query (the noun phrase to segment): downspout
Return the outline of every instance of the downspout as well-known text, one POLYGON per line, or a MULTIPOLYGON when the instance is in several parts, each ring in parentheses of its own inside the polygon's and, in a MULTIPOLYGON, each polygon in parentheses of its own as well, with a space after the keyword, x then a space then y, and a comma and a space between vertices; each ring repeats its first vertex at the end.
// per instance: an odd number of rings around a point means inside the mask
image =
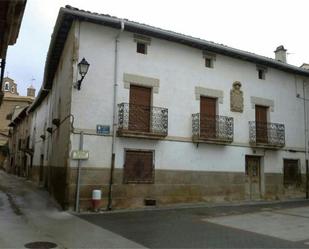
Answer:
POLYGON ((125 25, 124 20, 121 20, 121 28, 115 38, 115 46, 114 75, 114 83, 113 104, 113 114, 112 141, 111 156, 111 160, 110 177, 109 182, 108 197, 107 210, 111 210, 112 208, 112 193, 113 177, 115 165, 115 142, 116 138, 117 122, 117 100, 118 80, 118 46, 120 34, 124 31, 125 25))

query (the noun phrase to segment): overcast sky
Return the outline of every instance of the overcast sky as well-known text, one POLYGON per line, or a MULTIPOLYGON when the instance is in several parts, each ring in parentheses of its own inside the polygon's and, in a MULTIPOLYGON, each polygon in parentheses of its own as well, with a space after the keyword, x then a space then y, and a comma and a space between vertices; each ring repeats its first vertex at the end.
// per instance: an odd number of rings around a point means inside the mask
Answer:
POLYGON ((54 25, 58 14, 59 8, 68 4, 72 6, 99 13, 108 14, 122 18, 126 18, 135 21, 174 31, 248 51, 269 57, 274 57, 274 51, 277 46, 284 45, 288 52, 288 63, 298 66, 305 62, 309 62, 309 35, 308 31, 309 21, 309 0, 203 0, 179 1, 173 0, 157 0, 153 1, 137 0, 41 0, 28 0, 17 44, 10 47, 8 51, 6 73, 17 82, 20 94, 26 94, 26 88, 32 83, 38 90, 41 86, 46 55, 54 25))

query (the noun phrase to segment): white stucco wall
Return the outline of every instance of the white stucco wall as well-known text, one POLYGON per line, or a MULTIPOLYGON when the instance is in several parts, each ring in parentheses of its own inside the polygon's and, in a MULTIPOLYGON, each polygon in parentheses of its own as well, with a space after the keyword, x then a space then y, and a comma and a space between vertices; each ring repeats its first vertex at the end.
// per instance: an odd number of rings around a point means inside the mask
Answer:
POLYGON ((44 154, 44 159, 46 162, 47 158, 47 149, 48 137, 49 133, 45 131, 48 126, 49 115, 50 103, 48 96, 35 111, 32 116, 31 129, 31 144, 34 145, 33 165, 38 166, 40 165, 40 156, 44 154), (44 135, 45 135, 46 139, 44 140, 39 136, 44 135))
MULTIPOLYGON (((151 44, 147 50, 147 55, 136 53, 136 46, 132 33, 125 32, 120 35, 119 49, 118 92, 117 103, 129 102, 129 89, 125 88, 122 76, 126 73, 155 78, 160 80, 159 93, 153 93, 152 100, 153 106, 169 108, 169 123, 168 136, 165 141, 123 138, 116 138, 116 167, 123 168, 124 148, 130 148, 155 150, 155 167, 163 169, 188 170, 233 171, 244 171, 245 166, 245 155, 255 153, 264 156, 265 172, 282 172, 283 164, 283 158, 294 158, 301 159, 304 168, 304 153, 289 153, 286 149, 304 150, 304 116, 303 101, 295 97, 298 92, 302 96, 302 79, 291 74, 271 68, 267 69, 266 80, 258 80, 256 64, 217 54, 213 69, 205 68, 202 51, 182 45, 162 40, 151 38, 151 44), (194 95, 196 86, 224 91, 223 102, 218 104, 218 115, 234 117, 234 142, 230 145, 218 145, 200 144, 198 148, 190 140, 192 135, 191 120, 191 114, 199 112, 199 102, 194 95), (255 121, 255 112, 251 102, 251 97, 258 97, 272 100, 274 104, 273 111, 269 111, 269 122, 285 124, 286 148, 275 151, 254 150, 249 147, 249 134, 248 121, 255 121), (230 91, 234 81, 241 81, 244 95, 244 113, 230 112, 230 91), (170 141, 170 136, 180 141, 170 141)), ((83 161, 83 167, 110 167, 111 137, 94 135, 97 124, 112 125, 115 37, 118 30, 84 22, 80 24, 79 51, 79 62, 84 56, 90 64, 90 69, 83 83, 81 91, 72 90, 72 106, 71 110, 75 117, 75 128, 89 130, 93 135, 85 135, 84 148, 90 151, 90 157, 88 161, 83 161)), ((71 135, 72 149, 78 149, 78 135, 71 135)), ((75 166, 77 162, 71 161, 71 166, 75 166)))
POLYGON ((70 123, 72 119, 68 116, 71 114, 71 96, 73 84, 73 64, 75 60, 76 53, 75 42, 75 27, 73 26, 69 33, 61 56, 59 61, 58 68, 54 77, 52 87, 47 96, 39 106, 33 111, 32 132, 32 138, 35 142, 35 148, 34 152, 33 165, 38 166, 40 165, 40 157, 42 153, 44 156, 44 165, 63 167, 67 166, 70 146, 70 123), (54 118, 60 119, 61 124, 56 130, 56 126, 51 123, 54 118), (49 127, 53 127, 53 131, 52 135, 45 130, 49 127), (44 134, 46 137, 45 142, 39 137, 44 134))

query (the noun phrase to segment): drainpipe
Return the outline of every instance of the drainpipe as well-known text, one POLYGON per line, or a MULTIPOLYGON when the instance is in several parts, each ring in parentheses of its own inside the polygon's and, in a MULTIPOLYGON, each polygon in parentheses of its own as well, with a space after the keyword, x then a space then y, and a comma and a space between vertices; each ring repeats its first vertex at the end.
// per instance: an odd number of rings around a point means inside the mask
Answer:
POLYGON ((305 156, 306 174, 306 199, 308 199, 309 197, 309 180, 308 163, 308 135, 307 120, 306 99, 305 85, 305 81, 303 81, 303 86, 304 104, 304 116, 305 134, 305 156))
POLYGON ((111 160, 110 177, 109 181, 108 198, 107 210, 111 210, 112 208, 112 192, 113 178, 115 163, 115 144, 117 125, 117 100, 118 80, 118 46, 120 34, 124 31, 124 27, 125 25, 124 20, 121 20, 121 28, 115 38, 115 52, 114 73, 114 81, 113 112, 113 118, 112 137, 111 160))

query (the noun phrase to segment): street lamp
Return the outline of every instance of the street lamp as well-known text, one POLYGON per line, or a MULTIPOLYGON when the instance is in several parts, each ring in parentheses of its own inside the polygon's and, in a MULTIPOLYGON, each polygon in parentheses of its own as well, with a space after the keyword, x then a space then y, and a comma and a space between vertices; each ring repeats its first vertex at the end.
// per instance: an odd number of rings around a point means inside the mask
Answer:
POLYGON ((81 75, 81 79, 77 81, 76 86, 76 87, 79 91, 81 88, 81 84, 84 78, 88 71, 90 65, 86 60, 84 57, 78 64, 78 66, 79 74, 81 75))

